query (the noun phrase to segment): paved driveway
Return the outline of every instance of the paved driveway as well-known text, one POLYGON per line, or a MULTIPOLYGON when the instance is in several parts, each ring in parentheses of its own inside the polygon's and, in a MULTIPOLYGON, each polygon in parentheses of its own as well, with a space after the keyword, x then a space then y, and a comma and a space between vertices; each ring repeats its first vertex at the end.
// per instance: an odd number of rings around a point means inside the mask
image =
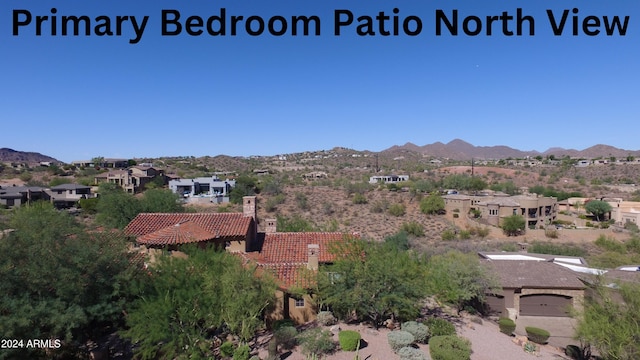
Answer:
POLYGON ((560 347, 565 347, 569 344, 579 345, 579 342, 573 339, 577 322, 576 319, 565 317, 551 317, 529 316, 519 316, 516 321, 516 333, 519 335, 526 335, 525 327, 530 326, 541 328, 550 332, 549 345, 560 347))

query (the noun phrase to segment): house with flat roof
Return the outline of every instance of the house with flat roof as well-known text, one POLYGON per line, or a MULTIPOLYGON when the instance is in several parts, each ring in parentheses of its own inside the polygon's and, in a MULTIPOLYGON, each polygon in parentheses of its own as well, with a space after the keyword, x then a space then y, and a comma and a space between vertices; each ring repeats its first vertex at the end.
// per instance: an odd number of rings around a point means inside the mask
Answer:
POLYGON ((16 207, 33 202, 34 201, 43 200, 47 201, 50 199, 50 195, 45 190, 45 188, 41 187, 30 186, 0 185, 0 206, 9 208, 16 207))
POLYGON ((383 183, 386 184, 393 184, 401 182, 404 182, 409 180, 409 175, 385 175, 383 176, 371 176, 369 182, 371 184, 383 183))
POLYGON ((51 188, 44 191, 49 195, 50 200, 56 208, 62 209, 76 206, 79 200, 91 198, 96 196, 91 192, 91 188, 92 187, 78 184, 62 184, 51 188))
POLYGON ((504 218, 514 215, 519 215, 523 216, 528 228, 536 228, 547 225, 557 219, 558 207, 556 198, 531 195, 521 195, 509 196, 505 194, 483 195, 472 195, 452 194, 443 196, 447 213, 457 213, 461 216, 465 216, 472 210, 476 210, 480 212, 480 218, 489 225, 500 226, 504 218))
POLYGON ((169 181, 169 187, 171 191, 186 198, 202 197, 203 198, 210 198, 212 202, 216 202, 220 203, 229 201, 229 194, 236 184, 236 181, 228 179, 222 180, 215 175, 210 177, 201 177, 190 179, 175 179, 169 181))

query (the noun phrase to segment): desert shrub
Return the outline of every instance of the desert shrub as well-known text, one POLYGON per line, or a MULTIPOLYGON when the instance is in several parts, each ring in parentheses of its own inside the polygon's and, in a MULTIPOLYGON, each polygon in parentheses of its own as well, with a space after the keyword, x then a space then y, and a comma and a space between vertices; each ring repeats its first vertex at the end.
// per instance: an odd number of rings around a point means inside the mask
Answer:
POLYGON ((438 336, 431 338, 429 345, 431 358, 434 360, 469 360, 471 355, 471 344, 469 340, 461 338, 457 336, 452 335, 450 336, 438 336))
POLYGON ((504 317, 503 317, 499 319, 498 324, 501 332, 508 335, 512 335, 516 328, 516 324, 515 323, 512 319, 504 317))
POLYGON ((388 210, 389 214, 394 216, 399 217, 405 215, 406 211, 405 205, 398 203, 391 205, 388 210))
POLYGON ((459 234, 459 238, 463 240, 465 240, 470 239, 471 235, 470 231, 465 230, 461 230, 459 234))
POLYGON ((412 235, 413 235, 417 237, 421 237, 425 235, 424 229, 422 225, 417 222, 413 221, 409 222, 407 222, 402 224, 401 231, 407 232, 405 233, 412 235))
POLYGON ((299 209, 304 210, 308 210, 309 208, 308 200, 307 196, 304 193, 298 192, 296 193, 295 194, 295 200, 297 205, 299 209))
POLYGON ((595 242, 595 245, 605 250, 620 253, 622 254, 626 252, 624 244, 620 242, 613 238, 609 238, 604 235, 600 235, 595 242))
POLYGON ((284 203, 286 198, 287 197, 283 194, 280 194, 273 196, 268 199, 265 204, 265 210, 269 212, 276 210, 277 206, 284 203))
POLYGON ((361 336, 357 331, 349 330, 344 330, 339 332, 338 337, 341 349, 344 351, 354 351, 358 349, 360 344, 361 336))
POLYGON ((228 341, 223 343, 222 343, 219 349, 220 351, 220 355, 223 357, 230 357, 233 355, 234 351, 234 347, 232 342, 228 341))
POLYGON ((261 360, 259 356, 258 355, 254 355, 250 358, 248 359, 250 360, 261 360))
POLYGON ((409 240, 407 232, 401 230, 397 233, 384 238, 384 243, 393 247, 401 251, 405 251, 409 249, 409 240))
POLYGON ((389 345, 393 351, 397 353, 401 348, 406 347, 414 343, 415 339, 413 335, 409 332, 400 330, 401 331, 395 331, 389 332, 387 336, 389 345))
POLYGON ((337 321, 332 312, 328 311, 320 311, 317 315, 317 320, 320 325, 327 326, 334 325, 337 321))
POLYGON ((295 323, 290 319, 281 319, 273 322, 272 327, 273 331, 275 331, 283 327, 294 327, 295 325, 295 323))
POLYGON ((428 358, 425 353, 424 353, 418 349, 411 347, 403 347, 397 352, 398 356, 399 354, 400 360, 428 360, 428 358))
POLYGON ((373 213, 382 213, 387 210, 389 206, 388 201, 384 200, 379 200, 374 202, 371 206, 370 211, 373 213))
POLYGON ((366 204, 368 201, 365 195, 364 194, 356 193, 355 195, 354 193, 352 200, 353 204, 366 204))
POLYGON ((401 324, 401 330, 406 331, 410 333, 414 336, 414 341, 421 343, 427 343, 429 338, 429 328, 424 324, 419 323, 414 321, 410 321, 401 324))
POLYGON ((85 212, 89 214, 95 214, 97 211, 97 204, 99 200, 99 198, 90 198, 88 199, 80 199, 79 202, 79 207, 85 212))
POLYGON ((233 360, 249 360, 250 356, 250 348, 249 346, 245 344, 246 345, 240 345, 233 353, 233 360))
POLYGON ((318 328, 314 328, 305 331, 298 336, 301 345, 303 353, 307 355, 315 354, 316 355, 326 354, 335 350, 336 345, 333 340, 331 332, 329 331, 318 328))
POLYGON ((441 318, 430 318, 425 322, 429 329, 430 335, 431 336, 456 335, 456 330, 454 324, 445 319, 441 318))
POLYGON ((446 230, 442 232, 441 236, 443 241, 450 241, 455 239, 456 237, 456 235, 454 231, 450 230, 446 230))
POLYGON ((558 231, 554 228, 547 227, 545 230, 545 236, 549 238, 555 239, 558 238, 558 231))
POLYGON ((555 255, 570 256, 583 257, 587 255, 587 251, 584 249, 576 246, 560 244, 556 244, 549 242, 535 242, 529 246, 527 250, 529 253, 548 254, 555 255))
POLYGON ((545 344, 547 341, 550 335, 550 333, 546 330, 540 328, 534 327, 526 327, 525 330, 527 334, 528 339, 533 342, 540 344, 545 344))
POLYGON ((291 349, 297 345, 297 341, 296 337, 298 333, 296 328, 292 326, 283 326, 276 330, 273 336, 277 343, 279 345, 283 348, 288 350, 291 349))

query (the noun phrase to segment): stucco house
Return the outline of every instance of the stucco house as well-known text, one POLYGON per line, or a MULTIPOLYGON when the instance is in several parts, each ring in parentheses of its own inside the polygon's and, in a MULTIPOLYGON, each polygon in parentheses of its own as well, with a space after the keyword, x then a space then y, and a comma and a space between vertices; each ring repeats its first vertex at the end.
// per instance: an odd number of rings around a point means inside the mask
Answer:
POLYGON ((0 185, 0 206, 10 208, 19 206, 39 200, 49 200, 50 198, 49 194, 44 190, 46 188, 30 186, 0 185))
POLYGON ((156 181, 159 179, 161 184, 166 184, 167 178, 163 170, 155 168, 151 166, 134 166, 127 169, 116 169, 96 175, 94 179, 95 184, 106 182, 113 183, 121 187, 128 193, 136 193, 144 190, 145 186, 151 182, 156 181))
POLYGON ((495 226, 500 226, 504 218, 514 215, 519 215, 523 216, 528 228, 536 228, 547 225, 557 219, 558 207, 556 198, 531 195, 520 195, 510 196, 501 194, 489 195, 470 195, 452 194, 443 196, 445 203, 445 209, 447 213, 457 213, 461 216, 466 216, 471 209, 480 211, 481 217, 487 224, 495 226))
POLYGON ((202 197, 211 198, 213 202, 229 202, 229 194, 235 186, 236 182, 235 180, 228 179, 222 180, 215 175, 210 177, 201 177, 190 179, 177 179, 169 181, 169 190, 186 198, 197 197, 202 197))
POLYGON ((371 184, 383 183, 386 184, 393 184, 408 181, 409 179, 409 175, 386 175, 382 176, 371 176, 369 182, 371 184))
POLYGON ((95 197, 95 194, 91 190, 92 187, 78 184, 62 184, 45 190, 54 206, 55 207, 61 209, 72 207, 77 205, 78 201, 82 199, 86 199, 95 197))
POLYGON ((272 320, 286 318, 292 319, 298 323, 310 321, 316 317, 316 308, 312 294, 307 291, 320 264, 333 262, 333 256, 329 250, 332 243, 345 240, 347 236, 359 235, 331 232, 278 233, 275 219, 266 219, 265 232, 257 232, 256 211, 256 196, 243 197, 243 213, 144 213, 137 216, 126 226, 125 233, 135 238, 140 251, 147 253, 151 261, 162 252, 178 251, 183 244, 197 244, 203 246, 216 245, 241 258, 246 265, 256 265, 261 273, 270 273, 278 283, 276 310, 268 316, 272 320))
POLYGON ((559 257, 541 254, 501 253, 479 253, 483 263, 498 280, 501 290, 497 293, 487 295, 487 304, 489 308, 489 312, 495 315, 509 317, 515 320, 522 316, 547 317, 569 317, 572 309, 580 310, 584 299, 586 286, 581 279, 581 274, 569 268, 573 266, 586 266, 583 259, 572 257, 559 257))

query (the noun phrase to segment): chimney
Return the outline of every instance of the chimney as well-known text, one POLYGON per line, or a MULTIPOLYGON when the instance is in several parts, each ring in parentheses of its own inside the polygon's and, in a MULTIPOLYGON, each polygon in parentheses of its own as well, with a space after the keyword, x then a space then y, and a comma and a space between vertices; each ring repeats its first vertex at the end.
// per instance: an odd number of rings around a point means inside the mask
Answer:
POLYGON ((319 245, 317 244, 309 244, 308 247, 308 261, 307 268, 310 270, 318 270, 319 262, 319 245))
POLYGON ((275 219, 271 218, 273 219, 268 219, 264 220, 266 221, 265 233, 270 234, 276 233, 277 231, 277 219, 275 219))
POLYGON ((246 217, 252 217, 257 224, 257 213, 256 200, 256 196, 244 196, 243 199, 243 215, 246 217))

